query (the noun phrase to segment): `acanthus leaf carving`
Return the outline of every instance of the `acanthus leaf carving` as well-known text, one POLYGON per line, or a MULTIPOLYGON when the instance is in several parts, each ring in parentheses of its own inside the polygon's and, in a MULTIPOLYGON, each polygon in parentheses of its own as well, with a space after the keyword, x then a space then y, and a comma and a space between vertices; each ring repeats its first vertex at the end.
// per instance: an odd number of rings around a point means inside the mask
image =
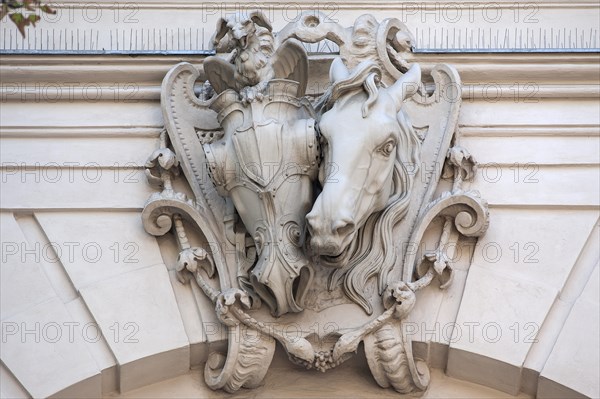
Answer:
POLYGON ((467 150, 455 144, 460 103, 460 79, 453 67, 438 64, 429 71, 436 85, 433 93, 423 83, 421 66, 408 60, 412 37, 404 25, 393 17, 379 23, 370 15, 361 16, 350 29, 333 23, 323 24, 323 14, 305 14, 276 35, 263 13, 253 12, 219 20, 213 43, 223 54, 205 59, 203 68, 207 79, 196 96, 193 87, 201 72, 186 62, 175 66, 164 79, 161 98, 167 134, 146 165, 149 182, 163 190, 149 198, 142 215, 145 229, 154 236, 174 231, 180 250, 176 268, 180 282, 197 284, 215 306, 215 312, 230 334, 227 353, 211 352, 205 367, 205 381, 210 388, 231 391, 259 386, 267 371, 278 341, 294 364, 324 372, 348 360, 363 341, 369 367, 378 385, 404 393, 423 393, 430 379, 427 363, 413 356, 412 344, 402 328, 417 300, 416 293, 436 281, 443 290, 453 282, 453 256, 445 251, 463 237, 479 237, 485 233, 488 223, 487 205, 476 192, 463 189, 464 182, 473 179, 476 163, 467 150), (313 42, 330 39, 340 46, 340 57, 333 60, 330 72, 331 87, 313 103, 304 94, 308 78, 308 57, 300 42, 313 42), (443 224, 437 248, 417 258, 416 252, 398 248, 401 241, 419 244, 435 219, 443 224), (180 167, 196 198, 190 199, 174 190, 171 180, 177 177, 180 167), (314 332, 310 326, 322 314, 341 329, 314 332), (433 196, 441 178, 452 179, 452 188, 437 198, 433 196), (191 245, 185 228, 198 229, 206 243, 191 245), (305 297, 329 291, 334 301, 316 304, 305 297), (300 329, 293 336, 284 332, 291 322, 300 329))

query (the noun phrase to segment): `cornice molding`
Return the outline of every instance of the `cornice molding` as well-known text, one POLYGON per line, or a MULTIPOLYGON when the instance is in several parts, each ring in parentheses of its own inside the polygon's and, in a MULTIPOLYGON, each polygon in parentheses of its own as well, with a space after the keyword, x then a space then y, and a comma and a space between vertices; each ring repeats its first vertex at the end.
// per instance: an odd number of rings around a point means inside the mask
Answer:
MULTIPOLYGON (((31 82, 16 84, 7 83, 0 87, 0 103, 13 102, 46 102, 53 103, 76 102, 118 102, 125 105, 142 101, 160 101, 160 84, 142 84, 135 82, 122 83, 118 82, 100 82, 83 77, 77 82, 65 82, 60 80, 41 82, 31 82)), ((587 84, 559 84, 549 85, 532 82, 522 83, 517 81, 509 83, 485 82, 478 84, 462 84, 462 100, 482 100, 492 102, 504 100, 513 100, 517 102, 536 102, 540 99, 597 99, 600 95, 600 86, 587 84)), ((323 90, 311 91, 310 86, 306 93, 314 98, 323 94, 323 90)))
MULTIPOLYGON (((122 102, 157 101, 160 96, 160 86, 167 70, 179 62, 189 62, 201 68, 205 56, 75 56, 5 55, 0 66, 1 102, 28 101, 37 93, 43 93, 44 97, 55 102, 89 100, 91 95, 95 101, 115 101, 115 95, 122 102)), ((489 54, 412 54, 408 61, 420 63, 425 72, 437 64, 446 63, 455 66, 461 76, 463 84, 463 99, 511 99, 517 95, 521 98, 597 98, 600 93, 597 53, 572 54, 556 53, 533 54, 529 53, 509 54, 489 54)), ((327 71, 335 55, 315 55, 310 57, 311 74, 307 92, 319 95, 328 81, 327 71)))
MULTIPOLYGON (((163 126, 135 126, 137 127, 115 125, 97 126, 73 126, 69 125, 63 126, 53 124, 45 126, 3 126, 0 132, 0 138, 78 138, 82 137, 89 138, 132 138, 136 137, 158 139, 163 126)), ((544 137, 548 136, 559 137, 589 137, 600 136, 600 124, 570 124, 560 125, 538 124, 484 125, 459 125, 459 137, 506 137, 525 136, 544 137)))

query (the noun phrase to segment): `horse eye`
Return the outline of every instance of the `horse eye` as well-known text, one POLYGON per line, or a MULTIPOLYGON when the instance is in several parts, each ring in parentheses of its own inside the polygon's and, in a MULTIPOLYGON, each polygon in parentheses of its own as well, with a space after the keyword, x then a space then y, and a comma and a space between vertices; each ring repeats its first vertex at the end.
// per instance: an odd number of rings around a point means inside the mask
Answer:
POLYGON ((391 139, 385 143, 381 146, 379 152, 381 152, 384 156, 388 157, 391 155, 395 148, 395 141, 391 139))

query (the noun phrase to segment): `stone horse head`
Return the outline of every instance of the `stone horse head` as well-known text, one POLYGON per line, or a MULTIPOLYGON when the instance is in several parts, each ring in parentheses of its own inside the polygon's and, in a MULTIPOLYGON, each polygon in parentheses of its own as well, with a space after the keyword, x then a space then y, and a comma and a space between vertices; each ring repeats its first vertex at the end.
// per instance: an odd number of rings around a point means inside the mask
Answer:
POLYGON ((378 65, 371 61, 363 61, 350 74, 341 59, 336 59, 331 66, 330 77, 332 85, 321 102, 322 115, 319 121, 319 128, 322 144, 323 162, 319 178, 322 186, 322 191, 316 200, 311 211, 306 217, 311 238, 310 244, 316 254, 332 258, 339 257, 349 246, 370 215, 383 209, 408 190, 407 167, 402 163, 409 160, 414 149, 414 132, 401 109, 404 100, 414 95, 420 83, 421 72, 417 63, 394 84, 386 88, 380 83, 381 71, 378 65))

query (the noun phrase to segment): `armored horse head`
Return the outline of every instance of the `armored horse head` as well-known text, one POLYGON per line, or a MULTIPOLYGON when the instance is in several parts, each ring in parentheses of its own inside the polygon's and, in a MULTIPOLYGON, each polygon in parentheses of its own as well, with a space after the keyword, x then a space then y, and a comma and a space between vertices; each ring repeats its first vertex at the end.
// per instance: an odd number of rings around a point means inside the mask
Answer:
POLYGON ((205 156, 209 159, 211 176, 217 190, 222 196, 230 198, 248 234, 253 241, 257 259, 250 268, 238 271, 241 285, 252 290, 268 305, 275 316, 303 310, 302 301, 312 277, 312 268, 303 251, 305 228, 305 217, 310 209, 314 196, 312 187, 318 173, 319 153, 310 105, 296 97, 298 82, 280 79, 269 81, 269 99, 244 104, 231 89, 221 92, 211 103, 210 107, 217 112, 224 134, 223 139, 204 145, 205 156))

